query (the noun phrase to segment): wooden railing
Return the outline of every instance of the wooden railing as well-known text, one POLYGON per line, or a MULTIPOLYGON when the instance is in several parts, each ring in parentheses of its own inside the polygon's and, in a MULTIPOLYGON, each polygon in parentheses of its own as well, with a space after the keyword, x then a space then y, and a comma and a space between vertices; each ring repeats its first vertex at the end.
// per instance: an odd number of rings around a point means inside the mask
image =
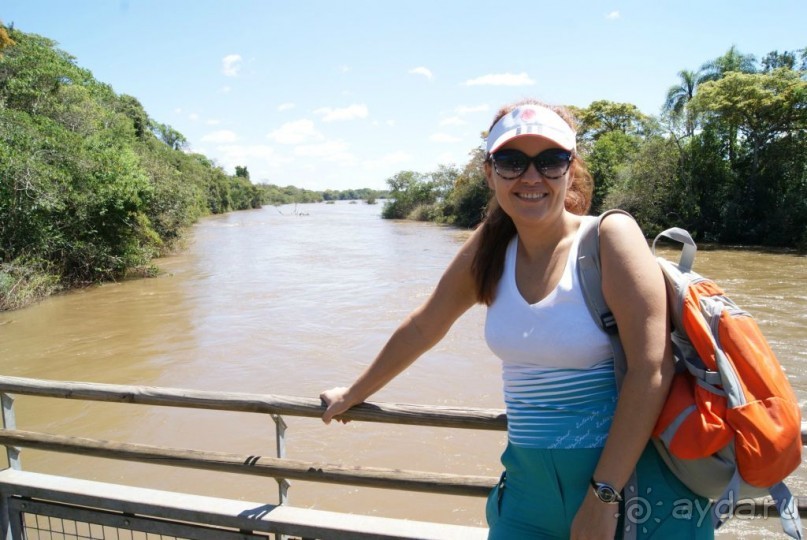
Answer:
MULTIPOLYGON (((13 417, 10 394, 110 402, 269 414, 282 424, 282 416, 320 417, 325 410, 319 399, 259 394, 216 392, 181 389, 75 382, 51 381, 2 376, 0 380, 0 391, 3 395, 3 413, 5 429, 0 430, 0 443, 10 448, 21 447, 98 457, 181 467, 286 479, 470 496, 486 496, 498 479, 491 477, 352 466, 293 460, 282 456, 270 457, 151 446, 131 443, 114 442, 18 430, 13 417)), ((351 409, 344 417, 349 420, 454 428, 506 431, 506 416, 501 410, 370 403, 364 403, 351 409)))
MULTIPOLYGON (((470 496, 486 496, 498 478, 365 467, 346 467, 334 464, 301 461, 278 457, 249 456, 238 454, 160 447, 73 437, 16 430, 10 394, 124 403, 271 414, 282 423, 281 415, 319 418, 325 410, 319 399, 257 394, 201 391, 195 390, 45 380, 0 376, 0 391, 3 401, 4 430, 0 430, 0 443, 10 449, 10 461, 14 460, 14 447, 23 447, 132 461, 287 479, 470 496)), ((349 420, 426 426, 506 431, 506 417, 504 411, 496 409, 476 409, 398 404, 366 403, 355 407, 342 416, 349 420)), ((776 515, 775 509, 760 503, 754 511, 759 515, 776 515)), ((799 514, 807 517, 807 498, 799 497, 799 514)), ((807 425, 802 425, 802 442, 807 444, 807 425)))

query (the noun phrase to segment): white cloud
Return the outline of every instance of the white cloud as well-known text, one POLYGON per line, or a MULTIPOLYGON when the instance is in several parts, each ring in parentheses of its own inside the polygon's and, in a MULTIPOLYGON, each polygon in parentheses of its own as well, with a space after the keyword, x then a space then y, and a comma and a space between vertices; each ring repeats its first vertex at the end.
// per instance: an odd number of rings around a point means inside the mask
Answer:
POLYGON ((275 149, 268 145, 256 144, 258 145, 221 145, 216 147, 217 154, 220 158, 223 165, 231 170, 237 165, 247 165, 250 170, 253 181, 260 180, 266 180, 265 175, 266 169, 276 169, 280 166, 291 161, 291 157, 281 153, 277 153, 275 149))
POLYGON ((222 60, 222 72, 225 76, 232 77, 237 77, 241 69, 242 57, 238 54, 231 54, 226 56, 222 60))
POLYGON ((339 162, 343 164, 348 164, 354 162, 355 158, 348 150, 349 146, 346 142, 339 140, 335 140, 314 144, 307 144, 294 147, 294 155, 302 157, 310 157, 333 162, 339 162))
POLYGON ((199 114, 194 112, 189 114, 188 117, 191 121, 195 121, 199 120, 199 114))
POLYGON ((368 109, 366 105, 360 104, 354 104, 344 108, 335 108, 325 107, 315 110, 313 114, 322 115, 322 122, 327 122, 348 120, 352 120, 360 118, 366 118, 368 115, 368 109))
POLYGON ((208 119, 205 123, 212 126, 218 125, 221 123, 220 120, 216 119, 208 119))
POLYGON ((267 138, 282 144, 300 144, 307 141, 318 141, 324 138, 322 134, 315 129, 313 121, 305 119, 289 122, 282 125, 277 129, 267 134, 267 138))
POLYGON ((420 75, 425 77, 430 80, 434 77, 432 73, 428 68, 420 66, 422 67, 417 67, 413 69, 408 72, 409 74, 420 75))
POLYGON ((377 169, 407 162, 412 159, 411 155, 403 151, 397 151, 392 153, 384 155, 377 159, 373 160, 368 160, 363 163, 363 167, 366 169, 377 169))
POLYGON ((284 111, 290 110, 294 108, 295 108, 295 104, 290 102, 280 104, 277 108, 277 111, 281 112, 284 111))
POLYGON ((442 133, 436 133, 431 135, 429 139, 433 142, 442 143, 449 143, 458 142, 462 139, 448 134, 442 133))
POLYGON ((531 79, 527 73, 522 72, 518 74, 507 73, 499 74, 490 74, 482 76, 469 80, 464 83, 467 86, 530 86, 536 83, 531 79))
POLYGON ((615 20, 620 18, 620 11, 619 13, 618 9, 607 14, 605 17, 608 20, 615 20))
POLYGON ((219 93, 226 94, 230 93, 232 89, 230 86, 225 85, 219 89, 219 93))
POLYGON ((230 143, 237 141, 238 139, 237 135, 233 131, 227 130, 218 130, 204 135, 201 139, 202 142, 207 142, 219 144, 230 143))

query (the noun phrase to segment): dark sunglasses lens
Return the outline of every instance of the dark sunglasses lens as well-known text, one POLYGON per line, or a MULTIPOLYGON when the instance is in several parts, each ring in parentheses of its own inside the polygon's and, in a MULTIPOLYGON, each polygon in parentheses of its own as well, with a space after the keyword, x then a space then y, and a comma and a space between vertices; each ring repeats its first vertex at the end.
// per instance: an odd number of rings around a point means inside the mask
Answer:
POLYGON ((551 179, 557 179, 564 175, 570 167, 571 157, 571 152, 560 150, 548 150, 540 154, 534 158, 537 168, 544 177, 551 179))
POLYGON ((523 174, 529 165, 530 160, 526 155, 518 151, 504 151, 495 153, 492 157, 494 165, 497 173, 502 177, 506 179, 513 179, 523 174))

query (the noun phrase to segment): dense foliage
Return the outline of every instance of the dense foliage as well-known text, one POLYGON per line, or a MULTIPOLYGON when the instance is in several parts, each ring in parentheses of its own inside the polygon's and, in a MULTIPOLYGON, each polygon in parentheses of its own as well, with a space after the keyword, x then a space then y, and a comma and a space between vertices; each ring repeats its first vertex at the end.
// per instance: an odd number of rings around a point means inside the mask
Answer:
MULTIPOLYGON (((658 118, 644 115, 633 104, 596 101, 585 108, 569 107, 578 120, 579 151, 586 160, 596 183, 592 213, 617 206, 633 213, 649 237, 672 225, 688 228, 699 240, 751 245, 807 248, 807 49, 781 53, 773 51, 759 61, 732 48, 724 55, 703 65, 697 72, 680 71, 680 83, 669 89, 658 118)), ((433 175, 404 170, 388 180, 391 198, 382 215, 389 218, 427 219, 469 227, 478 223, 490 195, 480 168, 485 155, 477 148, 463 170, 443 167, 433 175), (448 171, 453 177, 453 185, 445 185, 448 171)))
POLYGON ((46 38, 5 28, 0 66, 0 265, 0 309, 14 307, 55 287, 118 278, 135 268, 148 271, 150 259, 174 246, 185 228, 202 215, 258 206, 260 191, 247 179, 229 176, 204 156, 182 152, 186 140, 176 131, 151 119, 135 97, 115 94, 109 86, 100 82, 46 38))
POLYGON ((58 288, 119 278, 133 271, 147 274, 154 271, 149 261, 173 248, 191 223, 204 215, 259 207, 263 204, 318 201, 346 196, 341 192, 316 193, 297 188, 251 183, 246 166, 238 167, 232 176, 204 155, 188 152, 186 138, 174 128, 151 119, 135 97, 118 94, 77 65, 73 57, 58 49, 51 39, 0 26, 0 310, 19 307, 58 288))

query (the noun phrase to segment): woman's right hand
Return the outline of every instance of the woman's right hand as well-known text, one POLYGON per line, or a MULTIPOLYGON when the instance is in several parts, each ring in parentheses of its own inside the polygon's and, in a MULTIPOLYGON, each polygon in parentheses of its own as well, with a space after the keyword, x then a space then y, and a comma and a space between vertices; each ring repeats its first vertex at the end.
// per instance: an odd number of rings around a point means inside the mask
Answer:
POLYGON ((337 417, 349 409, 355 404, 348 400, 348 395, 349 389, 346 387, 336 387, 321 393, 320 397, 327 409, 322 416, 322 419, 325 424, 330 424, 331 420, 336 420, 339 422, 346 423, 350 420, 341 419, 337 417))

